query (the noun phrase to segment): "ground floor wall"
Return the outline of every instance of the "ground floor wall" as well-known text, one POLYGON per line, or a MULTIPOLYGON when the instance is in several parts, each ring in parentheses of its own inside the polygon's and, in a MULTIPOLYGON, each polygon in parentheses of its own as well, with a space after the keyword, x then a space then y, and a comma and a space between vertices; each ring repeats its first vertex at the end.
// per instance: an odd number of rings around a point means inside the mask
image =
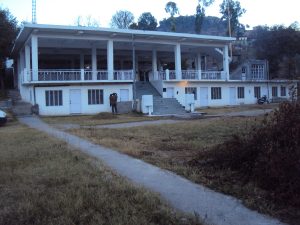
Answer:
POLYGON ((131 111, 131 103, 133 98, 132 93, 132 84, 118 84, 116 85, 100 85, 78 86, 62 86, 40 87, 35 87, 35 101, 39 106, 39 115, 59 115, 82 114, 95 114, 101 112, 111 112, 109 97, 112 93, 118 93, 118 104, 122 112, 131 111))
POLYGON ((195 97, 195 107, 213 107, 230 105, 251 104, 257 104, 257 98, 266 95, 268 99, 272 100, 272 99, 276 100, 281 99, 290 99, 290 89, 293 84, 285 82, 277 82, 273 83, 261 82, 189 82, 184 81, 180 82, 164 82, 163 87, 163 97, 166 98, 174 97, 179 101, 181 105, 185 106, 185 93, 193 93, 195 97))

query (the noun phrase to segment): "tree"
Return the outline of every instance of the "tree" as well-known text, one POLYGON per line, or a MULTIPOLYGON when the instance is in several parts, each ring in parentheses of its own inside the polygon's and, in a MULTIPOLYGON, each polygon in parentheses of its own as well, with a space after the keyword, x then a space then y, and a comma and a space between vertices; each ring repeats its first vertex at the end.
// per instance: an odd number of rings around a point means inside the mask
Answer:
POLYGON ((130 12, 126 10, 117 11, 113 16, 111 20, 111 27, 121 29, 128 29, 131 24, 133 23, 134 19, 134 15, 130 12))
POLYGON ((4 9, 0 8, 0 26, 1 30, 0 35, 0 87, 3 91, 4 87, 4 64, 6 57, 9 57, 12 48, 19 29, 17 25, 17 21, 15 17, 10 13, 8 9, 4 9))
POLYGON ((99 22, 94 18, 90 15, 89 15, 85 17, 79 16, 76 18, 74 24, 77 26, 95 27, 100 27, 99 22))
POLYGON ((223 0, 223 1, 220 6, 220 12, 222 15, 222 20, 226 20, 228 23, 229 28, 228 29, 228 33, 230 36, 233 35, 238 35, 238 31, 241 26, 240 22, 239 24, 239 19, 246 11, 246 10, 242 8, 239 1, 231 0, 223 0))
POLYGON ((165 9, 165 11, 168 13, 170 13, 171 21, 172 21, 171 26, 171 31, 175 32, 176 30, 176 28, 174 16, 178 14, 179 14, 179 10, 175 2, 170 1, 166 4, 165 9))
POLYGON ((253 35, 255 50, 256 57, 259 59, 266 59, 269 61, 269 65, 270 77, 273 78, 298 79, 300 76, 300 32, 295 29, 297 28, 287 27, 287 28, 281 25, 279 26, 268 27, 266 26, 258 26, 253 29, 253 35))
POLYGON ((141 30, 156 30, 157 25, 157 21, 153 15, 149 12, 146 12, 144 13, 139 17, 138 22, 138 29, 141 30))
POLYGON ((201 32, 202 26, 203 21, 205 16, 205 8, 211 5, 214 1, 215 0, 198 0, 198 4, 196 8, 196 12, 195 25, 195 32, 199 34, 201 32))

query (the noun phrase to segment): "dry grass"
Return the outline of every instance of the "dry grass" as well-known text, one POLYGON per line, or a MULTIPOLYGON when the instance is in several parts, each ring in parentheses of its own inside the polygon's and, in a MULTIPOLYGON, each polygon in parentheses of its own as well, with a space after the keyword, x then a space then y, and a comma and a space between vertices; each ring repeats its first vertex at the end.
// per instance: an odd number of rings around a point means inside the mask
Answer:
POLYGON ((160 118, 158 117, 151 117, 143 116, 142 114, 132 113, 116 115, 112 115, 111 113, 100 113, 96 115, 92 115, 78 116, 79 115, 72 116, 42 117, 42 120, 50 124, 77 124, 81 126, 87 126, 100 125, 111 124, 122 123, 135 122, 144 121, 157 120, 160 118))
POLYGON ((187 121, 183 123, 156 126, 152 126, 118 129, 77 129, 71 130, 72 133, 88 139, 95 143, 110 147, 158 166, 172 171, 189 179, 195 182, 200 183, 219 191, 238 197, 249 207, 279 218, 286 218, 297 217, 300 215, 288 215, 282 217, 282 208, 269 200, 265 191, 251 183, 244 183, 240 180, 235 179, 235 172, 228 170, 216 170, 214 167, 210 168, 200 168, 193 164, 193 159, 196 158, 199 152, 208 151, 212 147, 222 143, 232 137, 233 133, 241 135, 245 134, 261 121, 263 117, 252 118, 242 117, 236 117, 234 118, 216 118, 200 120, 187 121))
POLYGON ((244 133, 258 120, 254 118, 235 117, 237 118, 217 118, 201 120, 194 120, 176 124, 168 124, 157 126, 152 126, 118 129, 96 129, 92 128, 82 129, 75 129, 71 130, 72 133, 88 139, 98 144, 113 148, 135 157, 140 158, 157 166, 171 170, 188 178, 196 182, 203 182, 201 171, 196 171, 187 163, 194 158, 199 151, 205 151, 210 147, 223 142, 229 138, 235 133, 244 133))
POLYGON ((260 105, 256 104, 252 105, 241 105, 235 106, 217 107, 199 108, 198 107, 197 111, 207 113, 205 114, 212 115, 216 115, 220 114, 236 112, 252 110, 267 109, 273 109, 278 108, 279 104, 275 103, 270 103, 272 104, 266 104, 260 105))
POLYGON ((65 143, 49 137, 42 133, 20 125, 13 121, 0 129, 0 224, 41 224, 45 225, 50 224, 133 224, 200 224, 193 219, 177 213, 169 208, 154 194, 146 190, 134 187, 111 171, 107 169, 98 161, 87 157, 74 150, 68 149, 65 143))

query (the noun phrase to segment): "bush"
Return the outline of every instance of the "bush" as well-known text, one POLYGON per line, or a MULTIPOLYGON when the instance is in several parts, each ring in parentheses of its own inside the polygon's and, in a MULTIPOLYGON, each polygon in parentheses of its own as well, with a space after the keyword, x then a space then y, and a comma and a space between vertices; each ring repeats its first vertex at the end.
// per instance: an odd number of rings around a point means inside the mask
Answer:
POLYGON ((269 192, 271 201, 296 207, 300 207, 300 113, 300 103, 290 103, 286 102, 279 105, 279 109, 265 118, 260 126, 252 129, 247 135, 243 137, 236 135, 221 145, 219 145, 210 150, 203 153, 199 157, 202 159, 201 166, 209 165, 217 169, 229 169, 235 171, 244 182, 253 182, 259 187, 269 192))

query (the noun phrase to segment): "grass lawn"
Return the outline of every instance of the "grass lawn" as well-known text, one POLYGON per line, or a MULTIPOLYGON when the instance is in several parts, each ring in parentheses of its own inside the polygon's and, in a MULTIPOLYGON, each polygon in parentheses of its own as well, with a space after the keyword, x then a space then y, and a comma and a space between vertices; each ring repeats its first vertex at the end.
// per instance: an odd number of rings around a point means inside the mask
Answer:
POLYGON ((259 104, 247 105, 230 106, 224 107, 217 107, 199 108, 195 110, 197 111, 206 113, 209 115, 214 115, 228 113, 235 112, 252 110, 267 109, 273 109, 278 108, 279 104, 275 103, 270 103, 272 104, 268 104, 258 105, 259 104))
POLYGON ((200 183, 219 191, 238 197, 249 207, 270 215, 290 221, 296 218, 300 219, 300 210, 292 208, 287 208, 269 201, 267 193, 250 183, 245 184, 240 180, 236 180, 233 171, 216 170, 213 168, 209 168, 202 169, 194 165, 193 160, 200 151, 209 151, 210 147, 222 143, 234 134, 245 134, 264 117, 249 118, 244 117, 226 118, 216 118, 187 121, 183 123, 119 129, 97 129, 91 128, 70 130, 72 133, 88 139, 95 143, 110 147, 163 168, 173 171, 195 182, 200 183))
POLYGON ((50 224, 123 224, 138 224, 200 224, 196 219, 179 213, 170 208, 160 200, 158 196, 142 188, 134 187, 127 181, 106 168, 99 161, 88 157, 73 149, 69 149, 65 143, 49 137, 45 134, 26 127, 15 121, 0 128, 0 224, 41 224, 45 225, 50 224))
POLYGON ((96 115, 89 115, 83 116, 77 115, 73 116, 45 117, 41 117, 42 120, 50 124, 77 124, 81 126, 87 126, 100 125, 109 124, 122 123, 135 122, 144 121, 157 120, 161 118, 157 117, 148 117, 141 114, 133 113, 123 114, 117 115, 113 115, 110 113, 100 113, 96 115))

